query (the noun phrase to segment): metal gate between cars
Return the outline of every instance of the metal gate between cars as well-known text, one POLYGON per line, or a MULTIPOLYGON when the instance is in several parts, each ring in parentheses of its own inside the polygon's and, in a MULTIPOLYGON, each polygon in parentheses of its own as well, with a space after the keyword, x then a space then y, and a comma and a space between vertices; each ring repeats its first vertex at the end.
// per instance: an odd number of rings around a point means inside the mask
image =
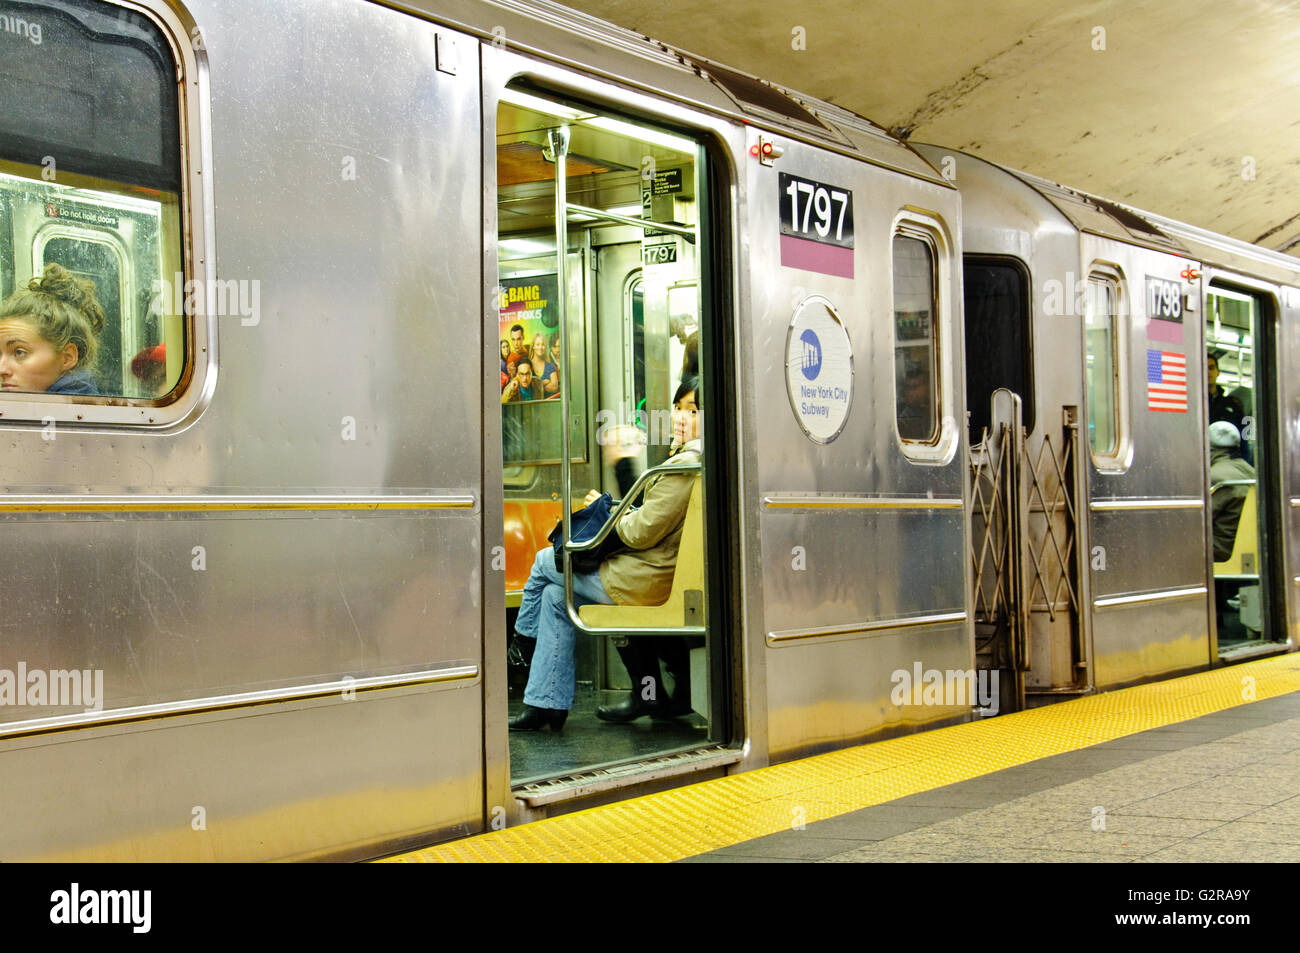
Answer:
POLYGON ((985 430, 981 441, 970 448, 972 544, 977 666, 1010 671, 1014 684, 1014 711, 1025 708, 1027 694, 1075 694, 1087 689, 1088 658, 1080 612, 1079 580, 1081 575, 1078 540, 1078 407, 1064 406, 1061 432, 1044 434, 1036 452, 1032 452, 1022 424, 1021 397, 1003 388, 991 396, 991 427, 985 430), (1035 627, 1046 631, 1049 646, 1070 652, 1070 681, 1063 685, 1050 678, 1050 659, 1035 660, 1031 652, 1035 627), (1026 676, 1035 669, 1036 660, 1039 664, 1029 686, 1026 676))

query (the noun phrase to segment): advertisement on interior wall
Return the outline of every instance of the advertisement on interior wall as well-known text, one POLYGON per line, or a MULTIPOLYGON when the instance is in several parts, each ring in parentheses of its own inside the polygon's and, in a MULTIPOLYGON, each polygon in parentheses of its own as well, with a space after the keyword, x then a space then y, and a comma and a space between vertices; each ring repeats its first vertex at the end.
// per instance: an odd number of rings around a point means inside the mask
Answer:
POLYGON ((553 274, 501 280, 498 304, 500 328, 501 381, 502 393, 507 402, 545 400, 559 394, 560 334, 558 326, 557 277, 553 274))

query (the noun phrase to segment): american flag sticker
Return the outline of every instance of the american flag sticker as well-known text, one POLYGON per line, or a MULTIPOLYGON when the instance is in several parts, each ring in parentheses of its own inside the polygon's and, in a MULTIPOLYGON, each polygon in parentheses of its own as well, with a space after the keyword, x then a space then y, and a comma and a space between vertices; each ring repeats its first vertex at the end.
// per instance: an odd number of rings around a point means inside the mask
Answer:
POLYGON ((1147 349, 1148 410, 1155 411, 1187 413, 1187 398, 1186 356, 1181 353, 1147 349))

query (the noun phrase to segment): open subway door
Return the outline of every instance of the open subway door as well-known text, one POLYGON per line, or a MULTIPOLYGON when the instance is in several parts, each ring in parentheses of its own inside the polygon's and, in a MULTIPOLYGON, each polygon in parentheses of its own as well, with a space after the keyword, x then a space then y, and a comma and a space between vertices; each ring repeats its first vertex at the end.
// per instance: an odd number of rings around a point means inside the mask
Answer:
POLYGON ((510 778, 516 794, 534 808, 621 783, 649 758, 687 761, 722 738, 720 704, 709 665, 718 648, 710 640, 704 529, 709 509, 702 450, 716 412, 706 371, 711 339, 702 316, 701 268, 708 264, 701 198, 708 195, 703 148, 686 135, 513 86, 503 91, 496 117, 499 353, 490 355, 500 384, 505 531, 505 579, 509 651, 510 778), (563 551, 552 547, 552 530, 571 540, 591 491, 608 493, 615 504, 602 534, 563 551))
POLYGON ((1279 446, 1271 426, 1275 398, 1274 351, 1276 347, 1274 303, 1270 296, 1215 282, 1205 290, 1205 320, 1209 481, 1214 603, 1218 657, 1228 659, 1272 649, 1287 639, 1281 606, 1270 594, 1284 592, 1281 555, 1275 534, 1267 529, 1280 523, 1276 502, 1279 494, 1268 477, 1277 467, 1274 448, 1279 446))

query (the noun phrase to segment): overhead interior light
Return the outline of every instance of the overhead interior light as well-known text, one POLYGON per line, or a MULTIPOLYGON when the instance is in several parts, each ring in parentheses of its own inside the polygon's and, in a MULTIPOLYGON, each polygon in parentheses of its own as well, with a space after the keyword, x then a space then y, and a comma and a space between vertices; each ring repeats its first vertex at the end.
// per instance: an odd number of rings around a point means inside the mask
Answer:
POLYGON ((515 255, 536 255, 553 252, 554 247, 553 241, 528 238, 504 238, 499 241, 500 250, 515 255))
POLYGON ((613 213, 628 216, 640 216, 643 210, 642 205, 638 203, 615 207, 607 210, 613 213))
POLYGON ((581 111, 508 87, 500 95, 500 102, 528 109, 569 121, 576 121, 592 117, 591 113, 581 111))
POLYGON ((588 111, 581 111, 507 86, 501 93, 500 102, 552 116, 565 121, 582 123, 606 131, 687 154, 693 154, 696 147, 693 141, 606 116, 599 116, 588 111))
POLYGON ((581 120, 587 125, 640 141, 649 143, 690 155, 695 152, 695 145, 693 141, 606 116, 597 116, 588 120, 581 120))

